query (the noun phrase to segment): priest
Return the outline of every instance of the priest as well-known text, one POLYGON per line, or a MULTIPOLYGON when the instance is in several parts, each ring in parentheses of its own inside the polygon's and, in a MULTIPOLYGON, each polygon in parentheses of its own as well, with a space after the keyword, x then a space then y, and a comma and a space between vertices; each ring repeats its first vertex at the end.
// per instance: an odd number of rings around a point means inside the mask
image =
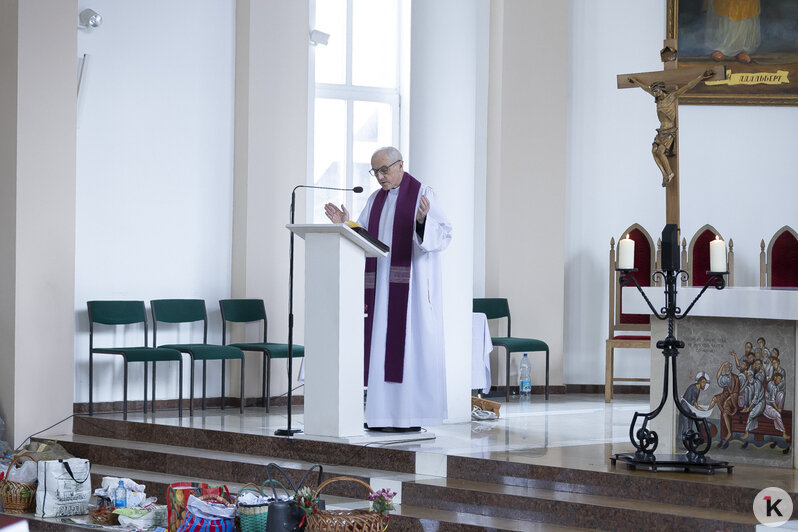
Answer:
MULTIPOLYGON (((368 388, 365 415, 367 429, 391 432, 419 431, 422 425, 440 425, 446 415, 446 398, 441 283, 440 253, 450 244, 452 228, 430 188, 405 171, 401 154, 394 146, 378 149, 372 156, 370 174, 377 179, 381 188, 371 195, 358 220, 359 224, 391 248, 386 258, 367 258, 365 272, 365 301, 366 319, 364 331, 365 383, 368 388)), ((345 206, 338 207, 328 202, 324 213, 336 224, 350 220, 345 206)))

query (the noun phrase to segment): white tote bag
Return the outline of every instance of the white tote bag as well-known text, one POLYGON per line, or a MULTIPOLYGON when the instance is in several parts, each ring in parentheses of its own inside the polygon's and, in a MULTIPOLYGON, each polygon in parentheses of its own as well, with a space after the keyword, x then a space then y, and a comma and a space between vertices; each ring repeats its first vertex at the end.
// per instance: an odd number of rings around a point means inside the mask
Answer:
POLYGON ((55 517, 88 514, 88 504, 91 494, 90 465, 89 460, 78 458, 44 461, 38 462, 38 487, 36 495, 36 517, 55 517))

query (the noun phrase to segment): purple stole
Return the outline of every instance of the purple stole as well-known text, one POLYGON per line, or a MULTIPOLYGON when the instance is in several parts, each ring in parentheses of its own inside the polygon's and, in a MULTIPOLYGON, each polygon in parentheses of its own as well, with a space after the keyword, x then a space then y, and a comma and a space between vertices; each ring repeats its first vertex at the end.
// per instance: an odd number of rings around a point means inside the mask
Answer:
MULTIPOLYGON (((406 171, 399 188, 393 223, 390 262, 387 327, 385 357, 385 381, 399 383, 403 381, 404 360, 412 250, 415 227, 416 204, 422 184, 406 171)), ((369 366, 375 303, 377 258, 367 258, 365 269, 365 302, 366 314, 364 336, 364 385, 368 385, 369 366)), ((387 190, 379 190, 371 207, 367 229, 375 238, 379 238, 380 217, 388 194, 387 190)))

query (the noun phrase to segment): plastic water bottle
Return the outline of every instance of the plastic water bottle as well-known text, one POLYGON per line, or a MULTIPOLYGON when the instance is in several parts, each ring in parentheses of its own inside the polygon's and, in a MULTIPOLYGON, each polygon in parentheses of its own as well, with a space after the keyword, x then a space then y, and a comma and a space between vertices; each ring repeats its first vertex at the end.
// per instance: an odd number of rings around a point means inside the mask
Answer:
POLYGON ((527 354, 525 353, 520 364, 519 371, 519 385, 520 397, 523 399, 529 399, 531 395, 531 365, 527 354))
POLYGON ((114 492, 114 504, 116 508, 123 508, 126 506, 127 498, 127 491, 122 480, 120 480, 114 492))

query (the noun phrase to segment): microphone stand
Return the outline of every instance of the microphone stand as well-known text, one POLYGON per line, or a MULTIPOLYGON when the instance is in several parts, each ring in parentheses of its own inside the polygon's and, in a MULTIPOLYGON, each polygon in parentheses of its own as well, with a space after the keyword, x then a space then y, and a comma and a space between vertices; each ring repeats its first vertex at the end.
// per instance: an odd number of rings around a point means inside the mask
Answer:
MULTIPOLYGON (((277 436, 293 436, 294 434, 301 433, 301 429, 292 429, 292 370, 293 348, 293 288, 294 266, 294 232, 290 230, 289 259, 289 292, 288 325, 288 381, 287 404, 287 429, 277 429, 274 434, 277 436)), ((363 188, 359 186, 352 189, 306 185, 297 185, 292 191, 290 209, 290 224, 293 225, 295 217, 295 197, 297 188, 308 188, 347 191, 352 191, 358 193, 362 192, 363 188)))

